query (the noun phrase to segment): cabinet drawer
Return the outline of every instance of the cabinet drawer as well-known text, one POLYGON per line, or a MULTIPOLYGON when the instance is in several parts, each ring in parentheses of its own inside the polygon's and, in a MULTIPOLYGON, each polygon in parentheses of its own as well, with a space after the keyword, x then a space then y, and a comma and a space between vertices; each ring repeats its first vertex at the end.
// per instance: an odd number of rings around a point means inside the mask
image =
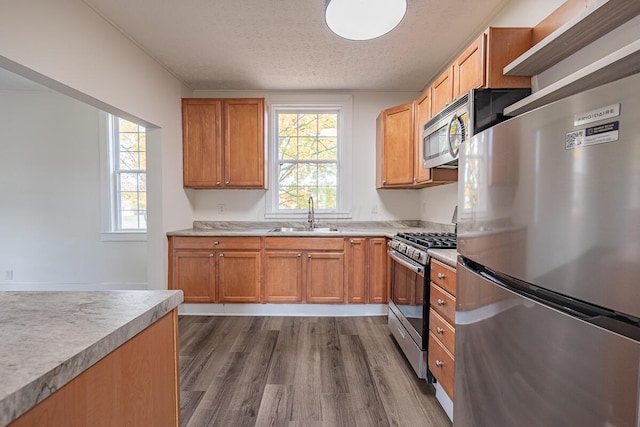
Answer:
POLYGON ((451 323, 452 325, 455 324, 455 314, 456 298, 438 286, 432 283, 430 287, 430 304, 435 310, 439 314, 447 321, 451 323))
POLYGON ((430 331, 429 335, 428 352, 428 368, 452 400, 454 399, 454 358, 445 348, 435 336, 430 331))
POLYGON ((224 250, 233 249, 241 250, 248 249, 260 250, 260 237, 206 237, 173 237, 173 249, 207 249, 211 250, 226 249, 224 250))
POLYGON ((431 270, 430 277, 431 281, 439 286, 454 296, 456 295, 456 273, 455 269, 446 265, 439 261, 432 259, 431 262, 431 270))
POLYGON ((327 238, 313 237, 309 238, 305 237, 265 237, 265 249, 298 250, 325 250, 344 251, 344 238, 327 238))
POLYGON ((450 324, 433 309, 430 310, 429 321, 429 329, 445 347, 451 354, 455 355, 455 328, 450 324))

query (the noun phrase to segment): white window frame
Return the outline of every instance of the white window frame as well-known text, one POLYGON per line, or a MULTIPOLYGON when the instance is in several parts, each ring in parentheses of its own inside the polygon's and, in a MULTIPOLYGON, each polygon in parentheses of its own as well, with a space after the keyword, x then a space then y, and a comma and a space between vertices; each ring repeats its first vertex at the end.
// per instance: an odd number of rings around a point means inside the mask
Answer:
POLYGON ((101 236, 102 241, 147 241, 147 230, 119 230, 118 212, 119 208, 118 187, 118 183, 115 177, 115 166, 117 159, 117 149, 115 136, 118 130, 116 121, 118 117, 101 111, 99 114, 99 134, 100 156, 101 184, 102 227, 101 236))
POLYGON ((319 219, 351 219, 352 213, 352 95, 306 95, 290 94, 288 95, 273 95, 266 98, 270 108, 269 145, 269 175, 270 183, 265 200, 265 219, 307 219, 308 210, 280 210, 278 204, 278 169, 278 128, 277 116, 278 112, 338 112, 338 173, 337 206, 336 210, 326 210, 316 209, 315 217, 319 219))

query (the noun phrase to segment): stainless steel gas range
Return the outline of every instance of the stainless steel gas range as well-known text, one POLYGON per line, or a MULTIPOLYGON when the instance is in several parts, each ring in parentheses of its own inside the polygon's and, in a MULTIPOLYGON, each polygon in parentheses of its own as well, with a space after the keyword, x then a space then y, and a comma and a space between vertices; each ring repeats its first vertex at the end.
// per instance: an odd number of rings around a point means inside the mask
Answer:
POLYGON ((398 233, 388 244, 388 253, 391 261, 390 276, 390 292, 388 325, 393 335, 419 378, 427 378, 428 374, 427 365, 427 358, 429 298, 429 265, 430 258, 426 250, 439 248, 456 249, 456 233, 398 233))

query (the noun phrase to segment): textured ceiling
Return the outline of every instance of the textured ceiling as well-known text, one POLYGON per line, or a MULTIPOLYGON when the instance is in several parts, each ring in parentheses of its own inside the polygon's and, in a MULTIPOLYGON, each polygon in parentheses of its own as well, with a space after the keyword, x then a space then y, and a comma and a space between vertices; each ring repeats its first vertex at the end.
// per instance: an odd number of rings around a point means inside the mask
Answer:
POLYGON ((409 0, 405 18, 397 28, 387 35, 370 41, 347 41, 331 33, 323 19, 324 0, 83 0, 118 28, 178 78, 194 89, 322 90, 327 89, 417 91, 422 89, 465 43, 482 30, 488 18, 505 5, 506 0, 409 0))

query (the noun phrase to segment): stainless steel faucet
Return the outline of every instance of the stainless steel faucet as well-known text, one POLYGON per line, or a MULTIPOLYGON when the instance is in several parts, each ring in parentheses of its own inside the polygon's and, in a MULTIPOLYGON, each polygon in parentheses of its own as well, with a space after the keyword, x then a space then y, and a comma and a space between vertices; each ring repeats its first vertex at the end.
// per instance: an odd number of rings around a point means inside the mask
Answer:
POLYGON ((309 230, 313 230, 315 226, 315 217, 314 202, 313 197, 314 196, 310 195, 308 201, 309 207, 308 216, 309 230))

